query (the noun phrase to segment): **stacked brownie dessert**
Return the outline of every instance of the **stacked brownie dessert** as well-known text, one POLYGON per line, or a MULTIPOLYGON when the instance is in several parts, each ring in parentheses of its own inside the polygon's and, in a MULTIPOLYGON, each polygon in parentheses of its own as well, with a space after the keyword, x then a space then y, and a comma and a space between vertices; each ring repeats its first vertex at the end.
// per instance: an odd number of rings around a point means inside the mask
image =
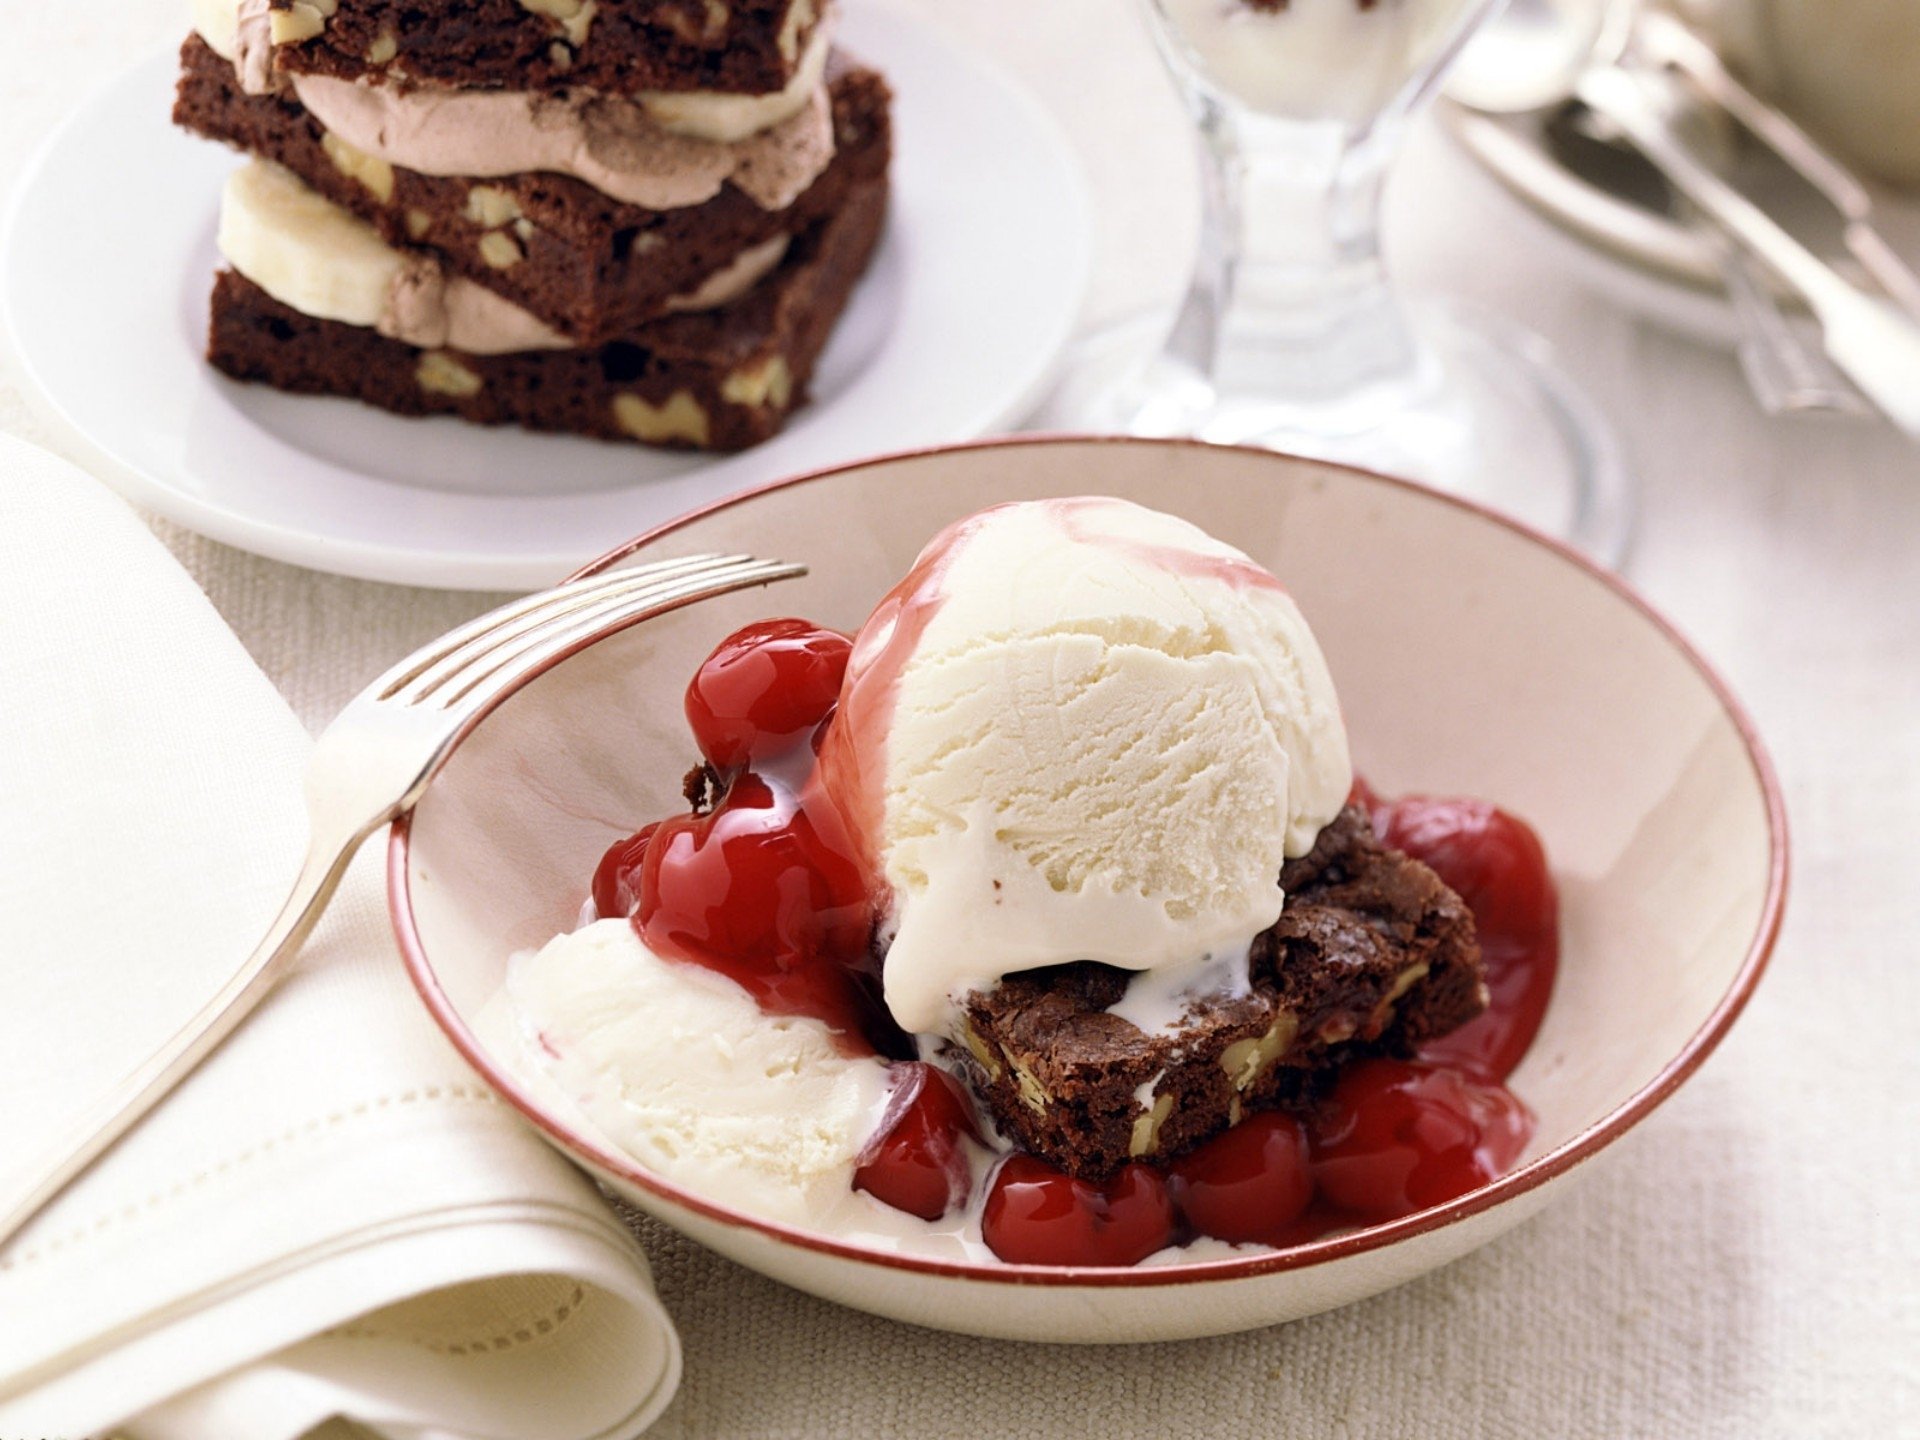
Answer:
POLYGON ((221 371, 288 391, 349 396, 390 410, 681 447, 737 450, 773 435, 804 396, 815 365, 879 237, 888 197, 889 95, 883 78, 831 49, 832 11, 805 0, 195 0, 195 33, 184 45, 175 121, 255 156, 230 179, 223 201, 209 355, 221 371))

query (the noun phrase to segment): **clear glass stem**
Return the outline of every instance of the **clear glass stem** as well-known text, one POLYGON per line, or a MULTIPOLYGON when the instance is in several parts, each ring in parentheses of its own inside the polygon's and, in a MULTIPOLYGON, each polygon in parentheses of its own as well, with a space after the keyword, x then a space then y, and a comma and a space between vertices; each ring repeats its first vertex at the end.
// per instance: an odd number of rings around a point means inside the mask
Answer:
POLYGON ((1180 436, 1260 446, 1413 479, 1510 513, 1611 560, 1622 552, 1631 511, 1629 480, 1603 416, 1553 368, 1541 340, 1498 319, 1427 300, 1404 307, 1389 285, 1379 235, 1383 180, 1394 149, 1467 36, 1491 14, 1498 0, 1140 0, 1140 8, 1199 129, 1203 204, 1199 254, 1187 295, 1163 347, 1142 358, 1145 337, 1125 326, 1048 408, 1048 427, 1180 436))
POLYGON ((1166 346, 1165 359, 1203 382, 1212 406, 1244 400, 1246 434, 1299 422, 1320 431, 1360 424, 1384 404, 1416 394, 1429 379, 1419 346, 1387 281, 1379 244, 1381 189, 1398 125, 1391 122, 1357 134, 1344 124, 1276 119, 1227 110, 1203 94, 1193 97, 1199 131, 1204 206, 1195 274, 1166 346))

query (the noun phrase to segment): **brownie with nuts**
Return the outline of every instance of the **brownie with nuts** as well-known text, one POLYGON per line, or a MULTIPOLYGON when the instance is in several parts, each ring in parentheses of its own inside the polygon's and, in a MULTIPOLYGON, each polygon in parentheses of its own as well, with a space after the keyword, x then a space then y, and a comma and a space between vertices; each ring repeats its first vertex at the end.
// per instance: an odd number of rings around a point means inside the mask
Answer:
POLYGON ((421 350, 370 329, 311 317, 283 305, 236 272, 222 271, 215 281, 208 354, 213 365, 236 379, 260 382, 288 392, 351 397, 402 415, 453 414, 473 423, 522 427, 681 448, 738 450, 770 438, 804 398, 813 369, 881 233, 889 193, 885 175, 854 187, 836 212, 795 238, 779 268, 741 299, 721 309, 668 316, 604 346, 477 356, 451 350, 421 350))
POLYGON ((699 90, 761 95, 786 88, 826 7, 823 0, 456 0, 271 0, 276 68, 354 80, 397 77, 452 86, 536 90, 578 85, 610 93, 699 90))
POLYGON ((961 1065, 1000 1130, 1014 1143, 1078 1177, 1100 1180, 1131 1159, 1170 1160, 1228 1128, 1254 1109, 1306 1106, 1337 1066, 1364 1053, 1403 1053, 1468 1021, 1487 1004, 1479 947, 1467 905, 1425 865, 1379 843, 1364 812, 1350 806, 1322 831, 1310 853, 1287 863, 1279 879, 1287 897, 1281 917, 1253 944, 1248 994, 1222 995, 1190 1005, 1177 1029, 1149 1035, 1108 1009, 1123 997, 1130 978, 1124 971, 1085 961, 1011 976, 966 1000, 961 1065))
POLYGON ((553 174, 523 174, 482 180, 427 175, 384 164, 341 145, 290 95, 248 95, 240 86, 233 65, 195 35, 185 43, 173 120, 192 131, 277 162, 321 195, 370 222, 391 245, 430 247, 443 267, 511 300, 577 345, 600 346, 657 319, 744 253, 789 240, 837 210, 853 188, 884 176, 890 158, 889 91, 881 75, 837 55, 828 72, 836 151, 829 166, 790 207, 769 211, 730 184, 706 204, 659 212, 621 203, 575 178, 553 174))

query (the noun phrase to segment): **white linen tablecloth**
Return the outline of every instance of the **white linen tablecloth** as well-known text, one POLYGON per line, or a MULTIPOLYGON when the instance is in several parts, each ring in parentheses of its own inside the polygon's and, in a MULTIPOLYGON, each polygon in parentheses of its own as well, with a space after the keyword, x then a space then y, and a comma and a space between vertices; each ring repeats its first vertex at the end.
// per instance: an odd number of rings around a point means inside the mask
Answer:
MULTIPOLYGON (((747 1273, 648 1223, 639 1228, 688 1355, 681 1395, 651 1433, 663 1440, 860 1435, 991 1436, 1238 1434, 1367 1437, 1801 1437, 1920 1434, 1920 1157, 1911 1116, 1920 1085, 1920 886, 1909 851, 1920 819, 1920 454, 1884 429, 1760 420, 1730 358, 1660 333, 1579 292, 1514 222, 1510 203, 1429 131, 1418 136, 1389 194, 1389 255, 1411 286, 1461 295, 1534 326, 1619 426, 1642 480, 1641 525, 1625 573, 1705 650, 1749 704, 1781 767, 1795 833, 1794 896, 1773 968, 1729 1041, 1684 1090, 1537 1221, 1441 1273, 1356 1307, 1265 1332, 1173 1346, 1080 1350, 962 1340, 835 1309, 747 1273)), ((1184 126, 1149 51, 1117 0, 917 0, 927 16, 1026 76, 1076 141, 1091 176, 1100 236, 1090 325, 1172 300, 1191 245, 1193 192, 1184 126)), ((158 526, 301 717, 316 725, 394 657, 481 607, 486 600, 314 576, 158 526)), ((8 45, 0 54, 0 183, 6 183, 82 86, 180 33, 186 7, 162 0, 62 7, 3 0, 8 45)), ((0 379, 0 427, 61 444, 31 412, 17 380, 0 379)))

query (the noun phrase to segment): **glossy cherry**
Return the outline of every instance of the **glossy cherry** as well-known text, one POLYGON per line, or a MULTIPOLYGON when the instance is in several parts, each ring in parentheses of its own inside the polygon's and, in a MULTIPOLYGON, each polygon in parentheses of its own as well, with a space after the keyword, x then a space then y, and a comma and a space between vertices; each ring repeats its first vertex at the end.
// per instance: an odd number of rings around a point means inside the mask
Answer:
POLYGON ((885 1116, 857 1162, 853 1184, 888 1205, 931 1222, 964 1205, 972 1190, 972 1172, 965 1141, 979 1136, 971 1105, 955 1079, 940 1069, 918 1061, 892 1066, 893 1089, 885 1116))
POLYGON ((1491 998, 1488 1010, 1461 1028, 1422 1047, 1424 1058, 1454 1061, 1500 1079, 1511 1073, 1532 1043, 1550 999, 1558 958, 1558 900, 1542 845, 1533 830, 1518 818, 1482 801, 1409 797, 1372 806, 1374 823, 1384 842, 1427 864, 1466 901, 1474 915, 1491 998))
POLYGON ((1311 1124, 1312 1175, 1317 1189, 1328 1202, 1352 1214, 1374 1220, 1393 1219, 1455 1199, 1503 1174, 1519 1157, 1533 1128, 1531 1112, 1503 1086, 1446 1065, 1372 1059, 1346 1069, 1311 1124))
POLYGON ((595 910, 600 919, 631 917, 638 902, 641 870, 647 850, 659 825, 658 821, 609 847, 602 857, 593 874, 590 891, 595 910))
POLYGON ((1169 1178, 1173 1196, 1188 1225, 1200 1234, 1235 1243, 1283 1244, 1314 1196, 1305 1129, 1298 1119, 1275 1111, 1255 1114, 1170 1165, 1169 1178))
POLYGON ((1543 847, 1534 831, 1522 821, 1486 801, 1412 796, 1398 799, 1377 808, 1376 825, 1384 843, 1423 861, 1474 907, 1478 925, 1516 939, 1553 934, 1557 926, 1557 905, 1543 847))
POLYGON ((1075 1179, 1032 1156, 1016 1153, 999 1168, 985 1203, 982 1221, 983 1239, 998 1257, 1011 1263, 1081 1266, 1129 1266, 1173 1242, 1177 1215, 1165 1182, 1159 1171, 1138 1163, 1127 1165, 1103 1185, 1075 1179))
POLYGON ((838 696, 852 643, 845 635, 797 619, 772 619, 751 624, 723 640, 696 672, 685 693, 685 714, 702 753, 717 770, 728 772, 804 741, 832 708, 838 696))
POLYGON ((869 927, 867 894, 856 864, 822 838, 788 791, 751 772, 736 776, 711 814, 673 818, 658 825, 644 855, 634 921, 643 939, 657 952, 710 966, 735 979, 772 1011, 815 1015, 850 1033, 859 1028, 854 1015, 863 1008, 851 991, 850 968, 864 960, 869 927))

